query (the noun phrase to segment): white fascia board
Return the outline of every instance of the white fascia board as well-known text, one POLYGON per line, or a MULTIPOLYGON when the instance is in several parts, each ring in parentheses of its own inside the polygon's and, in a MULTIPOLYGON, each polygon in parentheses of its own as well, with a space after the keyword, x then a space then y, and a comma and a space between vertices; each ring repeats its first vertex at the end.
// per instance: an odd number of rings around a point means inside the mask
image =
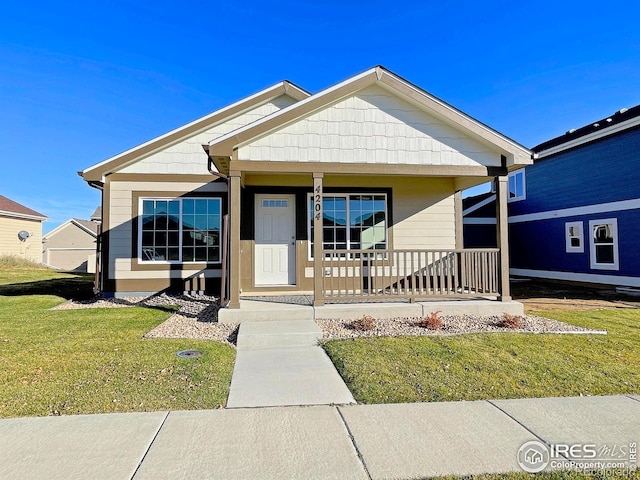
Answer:
MULTIPOLYGON (((301 108, 308 103, 323 97, 338 89, 363 77, 370 75, 377 70, 373 68, 368 70, 324 90, 308 97, 287 107, 262 118, 256 121, 209 141, 209 147, 225 141, 254 127, 258 126, 267 121, 272 121, 273 119, 285 114, 294 109, 301 108)), ((288 122, 280 124, 275 128, 279 129, 291 123, 297 120, 292 120, 288 122)), ((245 142, 239 143, 236 147, 241 147, 250 142, 256 139, 252 138, 245 142)), ((269 133, 261 133, 264 135, 269 133)))
POLYGON ((463 224, 466 225, 497 225, 497 221, 495 218, 481 217, 475 218, 471 217, 473 218, 464 218, 463 220, 463 224))
POLYGON ((68 225, 72 224, 78 227, 95 238, 97 238, 97 234, 84 226, 73 219, 69 219, 43 236, 43 240, 47 240, 68 225))
POLYGON ((602 284, 613 285, 618 285, 640 287, 640 277, 583 273, 579 273, 558 271, 536 270, 513 268, 509 268, 510 275, 558 280, 574 281, 578 282, 602 284))
POLYGON ((590 205, 585 206, 568 208, 514 216, 508 218, 509 223, 519 223, 533 221, 546 220, 576 216, 606 213, 628 210, 640 209, 640 198, 628 200, 590 205))
POLYGON ((0 209, 0 215, 5 216, 22 219, 35 220, 37 220, 43 222, 49 220, 48 217, 31 215, 27 214, 15 213, 17 212, 1 211, 0 209))
POLYGON ((561 152, 614 134, 636 126, 640 125, 640 116, 639 116, 599 130, 575 139, 536 153, 536 159, 544 158, 561 152))
POLYGON ((496 196, 495 194, 488 197, 484 200, 474 205, 463 211, 463 216, 465 216, 487 205, 492 202, 496 200, 496 196))
POLYGON ((393 77, 396 80, 417 93, 426 97, 443 108, 448 111, 453 115, 460 116, 488 134, 488 136, 494 136, 511 145, 515 151, 519 151, 530 160, 522 165, 524 165, 533 163, 531 159, 532 153, 529 149, 472 117, 442 100, 417 87, 409 82, 389 71, 383 70, 383 74, 393 77))
MULTIPOLYGON (((117 160, 138 150, 176 134, 210 118, 224 113, 224 112, 234 108, 243 103, 248 102, 257 97, 273 92, 273 98, 286 93, 286 89, 292 85, 287 82, 280 82, 274 85, 217 110, 168 132, 122 152, 99 163, 93 165, 81 171, 82 175, 109 163, 117 160)), ((215 124, 208 124, 200 130, 195 132, 194 135, 200 132, 213 127, 215 124)), ((226 121, 230 118, 225 117, 218 122, 216 124, 226 121)), ((162 144, 158 149, 166 148, 166 145, 162 144)), ((154 150, 151 154, 158 150, 154 150)))

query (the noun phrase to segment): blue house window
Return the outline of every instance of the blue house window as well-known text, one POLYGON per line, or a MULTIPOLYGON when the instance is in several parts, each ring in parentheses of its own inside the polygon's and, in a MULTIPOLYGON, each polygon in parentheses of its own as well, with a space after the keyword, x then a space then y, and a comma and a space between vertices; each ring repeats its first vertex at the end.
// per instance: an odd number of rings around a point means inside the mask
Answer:
POLYGON ((584 245, 583 222, 579 221, 577 222, 569 222, 565 223, 565 231, 566 253, 584 253, 584 245))
POLYGON ((508 200, 510 202, 522 200, 526 199, 526 193, 525 170, 523 169, 517 171, 509 173, 508 178, 509 189, 508 200))
POLYGON ((592 269, 609 270, 619 270, 618 242, 617 219, 611 219, 593 220, 589 221, 590 239, 590 265, 592 269))

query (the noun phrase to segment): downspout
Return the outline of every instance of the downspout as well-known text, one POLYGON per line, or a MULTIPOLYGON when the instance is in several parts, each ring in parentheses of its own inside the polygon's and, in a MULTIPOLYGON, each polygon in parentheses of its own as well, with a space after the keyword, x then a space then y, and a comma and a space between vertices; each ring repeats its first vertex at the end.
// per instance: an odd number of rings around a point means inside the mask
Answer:
MULTIPOLYGON (((102 249, 102 218, 98 226, 96 234, 96 255, 94 279, 93 294, 98 295, 102 289, 101 281, 102 249)), ((104 205, 104 183, 100 181, 87 181, 88 185, 93 188, 98 189, 101 193, 101 209, 104 205)), ((83 177, 83 171, 77 171, 79 176, 83 177)))
MULTIPOLYGON (((223 216, 222 231, 223 244, 222 245, 222 262, 221 283, 220 308, 225 308, 229 302, 229 299, 227 295, 227 287, 228 281, 227 277, 228 273, 228 259, 229 241, 228 237, 229 225, 229 213, 223 216)), ((228 212, 231 207, 229 180, 228 176, 221 173, 214 169, 213 161, 209 154, 209 145, 201 145, 207 154, 208 159, 207 166, 209 173, 220 179, 224 180, 227 186, 227 206, 228 212)))

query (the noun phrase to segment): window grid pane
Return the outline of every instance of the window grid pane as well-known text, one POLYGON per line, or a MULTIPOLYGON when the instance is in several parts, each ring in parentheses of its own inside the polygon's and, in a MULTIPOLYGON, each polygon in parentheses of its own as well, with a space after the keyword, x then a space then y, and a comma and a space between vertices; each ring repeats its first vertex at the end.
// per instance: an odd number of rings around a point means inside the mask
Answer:
MULTIPOLYGON (((387 249, 386 228, 386 195, 366 194, 368 195, 328 196, 323 196, 323 248, 336 250, 359 249, 387 249)), ((309 198, 309 212, 311 256, 313 256, 314 237, 313 212, 313 200, 309 198)))
POLYGON ((140 240, 142 261, 177 262, 220 262, 221 199, 199 199, 160 200, 146 199, 142 201, 142 212, 140 240))

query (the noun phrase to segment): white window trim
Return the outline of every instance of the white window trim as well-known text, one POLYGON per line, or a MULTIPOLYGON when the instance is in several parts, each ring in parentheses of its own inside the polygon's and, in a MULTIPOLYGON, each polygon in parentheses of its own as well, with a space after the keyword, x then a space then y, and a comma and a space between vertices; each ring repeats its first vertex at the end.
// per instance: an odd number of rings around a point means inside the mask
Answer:
MULTIPOLYGON (((352 195, 367 195, 384 196, 385 202, 385 221, 386 225, 385 230, 385 243, 389 249, 389 240, 388 231, 389 227, 388 222, 388 197, 387 193, 381 192, 368 192, 364 193, 360 192, 352 192, 348 193, 342 192, 327 192, 326 197, 337 197, 341 196, 346 197, 348 206, 349 196, 352 195)), ((308 211, 309 203, 313 198, 313 192, 309 192, 307 202, 305 207, 307 210, 307 216, 308 260, 310 261, 314 259, 312 253, 312 246, 311 229, 312 219, 308 217, 309 212, 308 211)), ((351 211, 347 206, 347 251, 351 249, 351 243, 349 231, 350 227, 350 217, 351 211)), ((325 195, 323 192, 323 200, 325 195)))
POLYGON ((589 223, 590 258, 590 265, 591 269, 606 270, 619 270, 618 233, 617 222, 617 218, 607 218, 605 219, 590 220, 589 223), (595 225, 599 225, 602 224, 612 224, 613 248, 613 263, 602 264, 596 263, 596 245, 594 241, 593 230, 595 225))
POLYGON ((565 222, 565 241, 566 253, 584 253, 584 226, 582 221, 576 221, 572 222, 565 222), (578 236, 580 245, 576 247, 571 245, 571 238, 577 238, 570 235, 570 229, 573 227, 579 227, 579 234, 578 236))
POLYGON ((507 185, 507 193, 508 197, 507 198, 507 202, 510 203, 519 201, 526 200, 527 196, 526 195, 526 178, 525 169, 524 168, 508 173, 508 179, 512 179, 511 178, 521 174, 522 175, 523 195, 518 197, 510 197, 509 189, 509 185, 507 185))
POLYGON ((143 260, 142 249, 142 229, 143 207, 143 201, 147 200, 158 201, 179 201, 179 215, 180 219, 179 242, 179 253, 182 258, 182 251, 183 243, 182 232, 183 200, 214 200, 218 201, 220 208, 221 224, 222 222, 222 199, 219 197, 180 197, 176 198, 168 197, 140 197, 138 206, 137 255, 138 264, 151 265, 179 265, 202 264, 220 265, 222 262, 222 231, 220 231, 220 260, 215 262, 207 261, 171 261, 167 260, 163 261, 147 260, 143 260))

